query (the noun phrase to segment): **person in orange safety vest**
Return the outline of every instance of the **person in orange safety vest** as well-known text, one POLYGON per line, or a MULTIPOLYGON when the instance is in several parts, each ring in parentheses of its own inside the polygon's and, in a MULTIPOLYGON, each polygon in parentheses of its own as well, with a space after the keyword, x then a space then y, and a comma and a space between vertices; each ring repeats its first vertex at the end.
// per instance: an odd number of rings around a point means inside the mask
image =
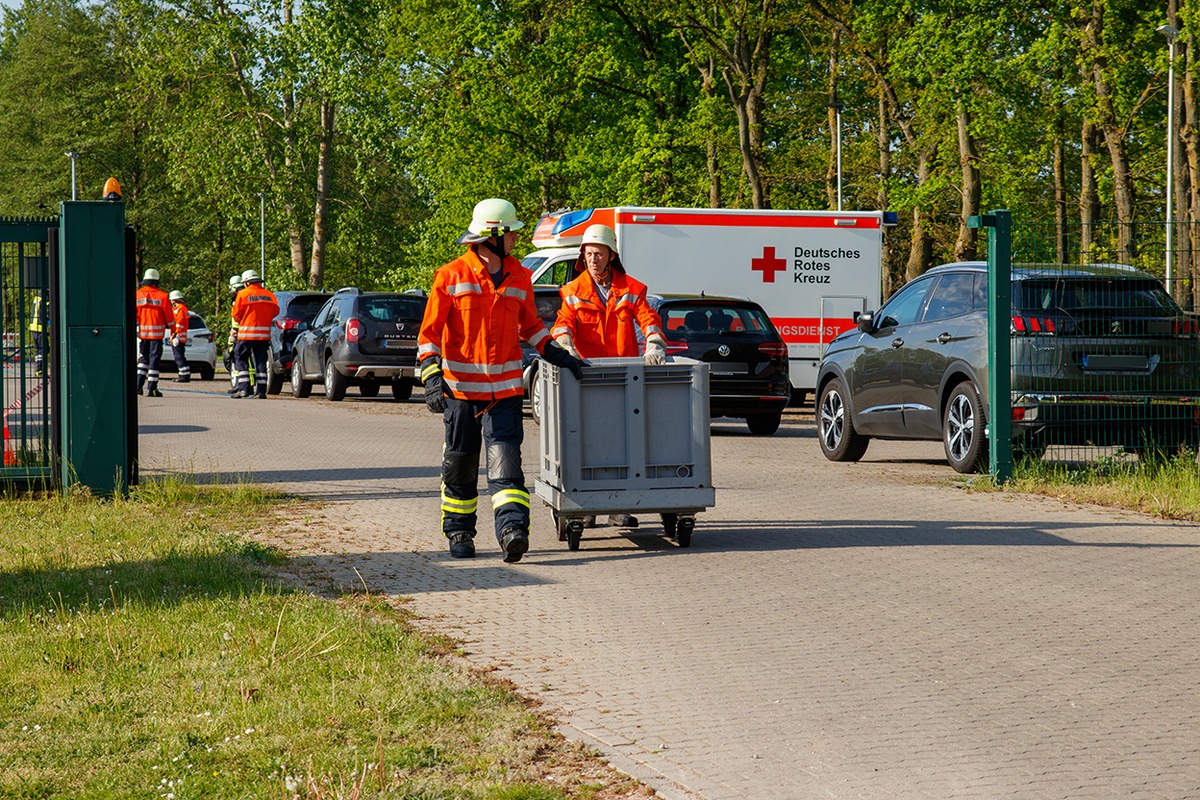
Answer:
MULTIPOLYGON (((635 329, 641 328, 645 344, 644 361, 655 366, 665 362, 665 343, 660 316, 649 305, 646 286, 628 275, 620 259, 615 231, 605 224, 592 224, 584 231, 577 268, 582 274, 559 290, 563 299, 551 334, 567 351, 586 359, 612 357, 635 357, 640 354, 635 329)), ((627 514, 614 514, 609 517, 610 524, 622 527, 638 527, 637 518, 627 514)), ((585 518, 585 527, 594 524, 594 517, 585 518)))
POLYGON ((583 362, 556 345, 536 312, 530 272, 510 255, 523 225, 510 202, 493 197, 475 205, 470 226, 457 243, 469 245, 465 254, 436 270, 418 338, 418 356, 428 409, 443 415, 445 434, 442 469, 442 529, 454 558, 474 558, 478 497, 478 476, 481 448, 486 444, 488 472, 496 535, 506 563, 518 562, 528 548, 530 500, 522 470, 520 449, 523 437, 522 339, 537 348, 546 361, 581 377, 583 362))
POLYGON ((169 294, 173 315, 173 329, 170 341, 177 370, 177 382, 190 382, 190 367, 186 359, 186 346, 188 339, 189 317, 189 309, 183 301, 183 295, 181 291, 175 290, 169 294))
POLYGON ((238 398, 267 399, 266 388, 267 351, 269 347, 271 326, 279 311, 278 301, 274 294, 265 288, 257 271, 250 269, 242 273, 242 280, 246 286, 237 294, 232 313, 233 320, 237 328, 237 342, 234 352, 234 364, 237 380, 237 388, 231 397, 238 398), (249 363, 253 359, 255 374, 259 376, 253 393, 251 393, 249 363))
POLYGON ((162 392, 157 389, 160 375, 159 368, 165 336, 173 325, 169 298, 166 292, 158 288, 160 277, 158 270, 151 268, 144 272, 141 286, 135 295, 139 357, 137 368, 137 393, 141 395, 144 387, 148 397, 162 397, 162 392))

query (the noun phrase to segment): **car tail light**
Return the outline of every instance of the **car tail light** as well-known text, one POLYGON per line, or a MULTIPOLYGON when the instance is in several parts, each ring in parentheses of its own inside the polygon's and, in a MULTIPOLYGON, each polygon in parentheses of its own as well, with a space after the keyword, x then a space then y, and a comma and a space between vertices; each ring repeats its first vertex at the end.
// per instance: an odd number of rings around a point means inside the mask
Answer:
POLYGON ((668 355, 677 355, 686 352, 688 348, 686 344, 667 341, 665 348, 665 353, 668 355))
POLYGON ((765 342, 758 345, 759 351, 768 356, 774 358, 787 358, 788 354, 788 349, 786 344, 782 342, 765 342))
POLYGON ((1172 325, 1172 333, 1176 335, 1197 335, 1200 331, 1200 324, 1194 319, 1183 319, 1181 320, 1175 320, 1172 325))
POLYGON ((1051 317, 1045 317, 1014 315, 1012 319, 1012 332, 1020 334, 1056 333, 1056 320, 1051 317))
POLYGON ((359 340, 361 332, 361 324, 359 320, 355 318, 348 319, 346 326, 346 338, 349 343, 357 343, 359 340))
POLYGON ((285 331, 295 329, 301 321, 293 318, 282 317, 284 318, 278 318, 273 322, 279 329, 285 331))

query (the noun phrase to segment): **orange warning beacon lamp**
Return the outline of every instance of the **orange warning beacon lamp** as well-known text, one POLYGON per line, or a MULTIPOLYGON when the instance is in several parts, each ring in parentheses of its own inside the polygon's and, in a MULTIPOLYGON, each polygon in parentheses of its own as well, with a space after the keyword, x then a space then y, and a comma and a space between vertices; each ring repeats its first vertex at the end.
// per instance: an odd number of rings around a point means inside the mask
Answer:
POLYGON ((118 201, 122 199, 122 194, 120 184, 114 176, 107 179, 103 189, 103 199, 110 201, 118 201))

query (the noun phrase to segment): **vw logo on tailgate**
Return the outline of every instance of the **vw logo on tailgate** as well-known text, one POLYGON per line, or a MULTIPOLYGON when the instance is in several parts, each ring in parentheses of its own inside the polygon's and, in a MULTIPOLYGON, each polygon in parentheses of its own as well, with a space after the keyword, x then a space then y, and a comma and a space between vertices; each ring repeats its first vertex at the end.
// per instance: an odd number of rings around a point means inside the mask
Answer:
POLYGON ((730 355, 730 349, 728 345, 723 344, 718 347, 717 351, 722 357, 726 357, 730 355))

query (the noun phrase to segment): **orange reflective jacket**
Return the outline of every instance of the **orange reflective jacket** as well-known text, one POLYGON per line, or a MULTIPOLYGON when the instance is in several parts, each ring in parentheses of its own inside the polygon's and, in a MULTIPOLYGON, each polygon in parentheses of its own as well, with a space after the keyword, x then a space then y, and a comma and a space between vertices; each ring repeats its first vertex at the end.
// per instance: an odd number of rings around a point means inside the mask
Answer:
POLYGON ((186 344, 189 325, 189 311, 186 305, 182 302, 177 302, 173 307, 173 336, 178 338, 181 345, 186 344))
POLYGON ((232 312, 233 321, 237 324, 237 341, 269 341, 272 322, 279 312, 278 302, 274 294, 257 282, 248 285, 238 293, 232 312))
POLYGON ((138 331, 138 338, 144 340, 163 340, 172 325, 172 317, 168 294, 157 287, 148 284, 140 287, 135 294, 138 331))
POLYGON ((532 292, 531 273, 514 258, 506 258, 503 263, 504 276, 499 286, 495 286, 485 266, 473 250, 468 250, 465 255, 437 269, 418 338, 418 359, 440 358, 445 384, 455 398, 469 400, 490 400, 523 395, 521 339, 542 352, 550 339, 549 333, 537 314, 532 292))
POLYGON ((589 273, 585 272, 560 290, 563 299, 552 334, 556 337, 565 334, 570 335, 581 358, 630 357, 639 355, 635 328, 640 326, 645 337, 654 334, 662 335, 661 318, 648 304, 646 286, 621 271, 614 271, 607 304, 602 300, 589 273))

